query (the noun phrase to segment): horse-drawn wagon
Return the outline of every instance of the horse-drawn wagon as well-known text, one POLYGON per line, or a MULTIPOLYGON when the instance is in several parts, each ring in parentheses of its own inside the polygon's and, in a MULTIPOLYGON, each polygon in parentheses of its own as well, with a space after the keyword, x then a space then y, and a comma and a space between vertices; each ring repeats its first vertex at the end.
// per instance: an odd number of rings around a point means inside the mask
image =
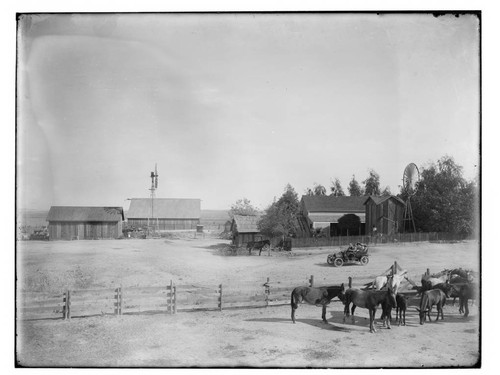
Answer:
POLYGON ((354 245, 350 243, 347 249, 333 254, 329 254, 327 258, 327 263, 336 267, 341 267, 344 263, 349 264, 359 264, 364 265, 368 264, 369 260, 368 253, 368 246, 365 244, 359 242, 354 245))

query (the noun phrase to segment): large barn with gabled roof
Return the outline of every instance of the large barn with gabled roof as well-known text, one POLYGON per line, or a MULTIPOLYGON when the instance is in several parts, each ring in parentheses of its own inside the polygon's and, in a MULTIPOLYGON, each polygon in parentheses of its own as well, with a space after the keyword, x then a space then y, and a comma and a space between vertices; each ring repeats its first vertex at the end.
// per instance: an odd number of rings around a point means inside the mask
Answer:
POLYGON ((142 227, 153 226, 158 230, 194 230, 200 222, 201 212, 201 199, 156 198, 132 198, 129 209, 126 214, 127 222, 129 226, 142 227))
POLYGON ((355 197, 353 196, 343 196, 339 197, 331 196, 303 196, 300 205, 300 213, 306 218, 309 225, 312 230, 326 230, 330 236, 349 235, 365 235, 365 206, 366 196, 355 197))
POLYGON ((49 211, 47 218, 48 224, 49 240, 76 240, 99 239, 112 239, 119 238, 122 234, 122 223, 124 219, 123 207, 95 207, 73 206, 52 206, 49 211))

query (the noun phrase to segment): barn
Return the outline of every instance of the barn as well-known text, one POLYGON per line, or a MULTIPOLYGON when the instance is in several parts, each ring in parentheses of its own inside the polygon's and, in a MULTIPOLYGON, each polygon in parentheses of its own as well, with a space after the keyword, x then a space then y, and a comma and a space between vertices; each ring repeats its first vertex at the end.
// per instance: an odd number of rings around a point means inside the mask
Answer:
POLYGON ((331 196, 302 196, 300 204, 300 214, 306 219, 308 224, 311 229, 317 231, 321 230, 330 236, 361 235, 365 235, 365 202, 368 197, 363 197, 343 196, 339 197, 331 196))
POLYGON ((397 233, 403 229, 403 219, 405 206, 405 202, 401 199, 392 195, 390 196, 371 196, 365 201, 366 211, 366 227, 371 231, 374 226, 376 227, 379 234, 392 235, 397 233))
POLYGON ((150 225, 161 231, 170 230, 195 230, 200 223, 201 211, 201 199, 196 199, 158 198, 132 198, 129 209, 126 214, 127 221, 130 226, 143 227, 150 225))
POLYGON ((252 216, 234 215, 232 222, 231 228, 232 238, 232 244, 238 246, 242 246, 250 242, 254 241, 258 241, 268 238, 261 234, 258 228, 258 222, 261 216, 252 216))
POLYGON ((47 218, 48 224, 49 240, 113 239, 118 238, 122 235, 122 223, 124 219, 123 207, 93 207, 71 206, 52 206, 49 211, 47 218))

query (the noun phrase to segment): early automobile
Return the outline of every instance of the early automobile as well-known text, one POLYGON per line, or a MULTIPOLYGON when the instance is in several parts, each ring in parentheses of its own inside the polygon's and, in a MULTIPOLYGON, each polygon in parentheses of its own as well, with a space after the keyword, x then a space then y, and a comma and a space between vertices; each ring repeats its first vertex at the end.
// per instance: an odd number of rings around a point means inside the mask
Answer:
POLYGON ((336 267, 341 267, 345 263, 366 265, 369 261, 368 252, 368 246, 365 244, 357 242, 354 246, 353 244, 349 244, 348 248, 333 254, 329 254, 327 258, 327 263, 336 267))

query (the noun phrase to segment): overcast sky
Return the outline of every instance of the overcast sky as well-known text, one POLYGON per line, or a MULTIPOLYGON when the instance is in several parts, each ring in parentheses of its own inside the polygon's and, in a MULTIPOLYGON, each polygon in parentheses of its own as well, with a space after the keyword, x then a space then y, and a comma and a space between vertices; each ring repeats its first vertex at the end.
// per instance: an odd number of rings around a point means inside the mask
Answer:
POLYGON ((150 173, 158 163, 159 184, 157 198, 201 198, 203 209, 225 209, 244 196, 259 208, 266 208, 289 182, 300 196, 317 182, 329 189, 332 179, 339 178, 345 191, 353 174, 360 184, 372 169, 379 173, 382 187, 389 186, 393 193, 398 193, 404 167, 412 161, 422 168, 448 154, 464 167, 464 176, 472 180, 479 172, 479 20, 473 15, 435 17, 430 14, 404 14, 284 13, 280 14, 192 14, 32 15, 23 17, 19 25, 17 118, 19 208, 47 209, 52 205, 128 206, 127 198, 149 197, 150 173))

